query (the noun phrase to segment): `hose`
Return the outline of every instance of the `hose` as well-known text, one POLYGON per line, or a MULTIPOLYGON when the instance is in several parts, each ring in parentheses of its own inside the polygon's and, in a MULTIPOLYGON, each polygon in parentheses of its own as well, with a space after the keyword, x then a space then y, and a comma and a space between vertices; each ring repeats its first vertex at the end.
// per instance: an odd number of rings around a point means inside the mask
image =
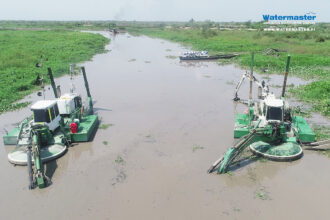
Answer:
POLYGON ((30 190, 34 188, 33 177, 32 161, 31 150, 31 146, 32 145, 28 146, 27 153, 27 165, 28 169, 29 181, 29 188, 30 190))

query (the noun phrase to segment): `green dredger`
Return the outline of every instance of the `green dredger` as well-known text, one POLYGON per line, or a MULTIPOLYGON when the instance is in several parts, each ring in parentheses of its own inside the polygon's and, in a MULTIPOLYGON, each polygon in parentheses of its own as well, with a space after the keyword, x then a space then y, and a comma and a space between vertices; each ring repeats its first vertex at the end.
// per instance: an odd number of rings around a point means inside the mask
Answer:
MULTIPOLYGON (((3 138, 5 145, 16 145, 16 147, 12 152, 8 154, 8 161, 16 165, 27 165, 29 176, 29 188, 32 189, 36 187, 43 188, 47 186, 50 182, 49 178, 44 174, 43 163, 58 158, 66 152, 68 146, 75 142, 86 142, 90 140, 96 131, 99 123, 98 116, 93 114, 93 104, 84 67, 81 68, 87 92, 88 102, 88 107, 84 108, 81 98, 78 94, 73 93, 73 89, 68 93, 61 96, 59 88, 55 84, 51 69, 48 67, 48 73, 54 93, 56 99, 50 100, 42 100, 38 101, 31 106, 33 114, 22 122, 16 127, 6 134, 3 138)), ((73 68, 71 65, 71 80, 72 78, 73 68)))
POLYGON ((226 173, 230 166, 235 164, 244 150, 248 147, 255 154, 272 160, 283 161, 288 161, 298 159, 304 154, 300 144, 307 144, 315 141, 315 135, 303 117, 295 116, 288 103, 284 97, 286 84, 289 68, 290 56, 288 56, 283 86, 282 90, 282 94, 280 98, 276 98, 274 94, 269 92, 269 88, 264 81, 261 84, 253 75, 253 62, 254 56, 252 52, 250 73, 246 72, 242 77, 236 88, 234 101, 243 102, 238 97, 237 93, 241 85, 245 78, 250 78, 250 85, 249 100, 244 103, 248 105, 248 110, 243 114, 236 114, 235 119, 234 134, 234 138, 240 138, 233 146, 228 149, 224 156, 217 160, 207 172, 212 173, 219 165, 218 173, 226 173), (252 100, 252 83, 258 84, 258 100, 252 100))

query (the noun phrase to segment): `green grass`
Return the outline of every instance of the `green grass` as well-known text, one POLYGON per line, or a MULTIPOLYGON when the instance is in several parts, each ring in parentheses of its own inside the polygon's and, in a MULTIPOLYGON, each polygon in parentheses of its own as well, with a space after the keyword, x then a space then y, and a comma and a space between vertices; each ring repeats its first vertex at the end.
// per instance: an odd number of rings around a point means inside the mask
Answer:
POLYGON ((330 76, 329 79, 313 82, 307 85, 297 87, 297 88, 289 90, 297 97, 297 98, 312 105, 313 110, 319 112, 320 112, 324 115, 329 117, 330 115, 330 76))
MULTIPOLYGON (((0 84, 0 113, 22 107, 25 104, 12 104, 38 88, 36 79, 39 74, 40 77, 40 68, 34 67, 40 60, 41 55, 48 60, 44 62, 43 72, 47 73, 47 67, 51 67, 55 77, 65 74, 69 72, 69 64, 74 64, 91 59, 94 54, 104 52, 104 47, 110 40, 98 34, 85 33, 69 31, 44 31, 0 30, 0 75, 1 79, 0 84)), ((46 73, 46 83, 49 81, 46 73)))
POLYGON ((318 81, 313 83, 290 90, 300 99, 311 104, 314 111, 319 112, 328 117, 330 116, 329 108, 330 104, 329 82, 330 78, 330 32, 328 28, 321 28, 320 24, 314 32, 273 32, 238 30, 215 30, 204 28, 193 28, 189 29, 175 28, 166 29, 162 28, 137 28, 131 27, 127 29, 131 32, 137 33, 181 43, 186 46, 190 46, 195 50, 208 50, 210 54, 225 53, 239 53, 239 55, 230 60, 238 64, 243 68, 249 69, 251 59, 250 52, 255 51, 254 66, 257 72, 262 72, 262 69, 267 68, 269 73, 274 73, 283 74, 285 70, 287 55, 291 54, 290 75, 294 75, 304 79, 313 79, 318 81), (273 52, 269 53, 269 48, 275 48, 281 52, 273 52))

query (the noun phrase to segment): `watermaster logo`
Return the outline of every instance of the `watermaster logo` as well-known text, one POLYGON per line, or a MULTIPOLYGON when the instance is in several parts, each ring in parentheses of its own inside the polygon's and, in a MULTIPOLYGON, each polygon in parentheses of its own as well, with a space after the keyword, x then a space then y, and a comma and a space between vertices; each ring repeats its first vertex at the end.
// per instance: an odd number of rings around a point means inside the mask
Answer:
POLYGON ((315 24, 316 22, 316 17, 317 19, 316 13, 312 12, 309 12, 303 15, 279 15, 275 14, 273 15, 267 14, 263 14, 263 19, 266 23, 264 24, 315 24))

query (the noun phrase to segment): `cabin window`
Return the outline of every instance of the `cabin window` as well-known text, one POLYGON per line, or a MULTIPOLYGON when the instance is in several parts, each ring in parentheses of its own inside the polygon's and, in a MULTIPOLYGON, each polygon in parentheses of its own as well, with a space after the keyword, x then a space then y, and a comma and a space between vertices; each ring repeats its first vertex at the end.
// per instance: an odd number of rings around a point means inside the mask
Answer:
POLYGON ((75 108, 78 108, 82 106, 81 99, 82 98, 78 96, 74 98, 75 108))
POLYGON ((57 117, 59 115, 59 111, 58 106, 56 103, 54 106, 55 113, 55 117, 57 117))
POLYGON ((48 110, 42 109, 38 110, 34 110, 33 113, 34 111, 34 121, 37 122, 44 122, 49 123, 50 121, 48 110))
POLYGON ((277 120, 282 121, 282 109, 278 107, 268 107, 268 109, 266 119, 269 120, 277 120))

